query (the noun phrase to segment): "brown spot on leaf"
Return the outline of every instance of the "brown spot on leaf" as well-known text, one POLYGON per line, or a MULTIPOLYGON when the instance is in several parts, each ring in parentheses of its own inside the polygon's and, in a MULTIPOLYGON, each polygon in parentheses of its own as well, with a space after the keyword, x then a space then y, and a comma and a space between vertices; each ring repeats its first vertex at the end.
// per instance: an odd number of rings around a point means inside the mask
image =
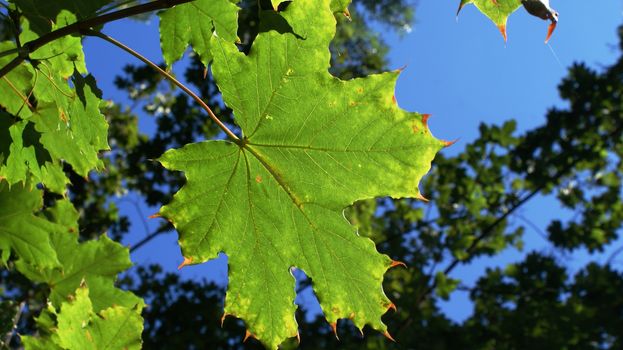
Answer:
POLYGON ((255 179, 256 182, 258 183, 262 183, 263 180, 261 176, 259 175, 257 175, 255 179))

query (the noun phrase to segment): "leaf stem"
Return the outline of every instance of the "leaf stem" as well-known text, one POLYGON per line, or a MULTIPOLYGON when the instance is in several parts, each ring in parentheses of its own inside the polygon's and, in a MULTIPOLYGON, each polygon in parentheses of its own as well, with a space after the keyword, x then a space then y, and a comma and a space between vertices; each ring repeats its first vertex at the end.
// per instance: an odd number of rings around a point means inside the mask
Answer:
POLYGON ((170 7, 192 1, 193 0, 156 0, 151 2, 127 8, 73 23, 67 26, 58 29, 44 35, 34 40, 24 43, 23 47, 25 50, 20 52, 19 56, 15 58, 0 69, 0 77, 2 77, 18 66, 28 58, 28 54, 33 52, 37 49, 53 41, 68 35, 91 29, 116 20, 129 17, 140 14, 170 7))
POLYGON ((209 116, 234 142, 239 143, 240 139, 216 116, 212 110, 200 97, 170 74, 148 59, 134 50, 113 38, 110 37, 100 32, 92 30, 81 31, 86 35, 98 37, 122 49, 140 60, 155 70, 161 75, 173 83, 191 97, 207 112, 209 116))

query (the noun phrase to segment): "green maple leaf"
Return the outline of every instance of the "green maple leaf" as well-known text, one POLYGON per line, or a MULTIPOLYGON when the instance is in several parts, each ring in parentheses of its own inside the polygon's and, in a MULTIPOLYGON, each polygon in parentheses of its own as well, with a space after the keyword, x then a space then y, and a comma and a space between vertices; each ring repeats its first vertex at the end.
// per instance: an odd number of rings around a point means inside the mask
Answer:
POLYGON ((0 181, 0 263, 6 264, 12 249, 19 258, 18 263, 25 263, 37 269, 47 268, 52 270, 59 265, 56 252, 52 247, 49 237, 50 232, 64 233, 63 227, 50 222, 42 218, 37 217, 33 214, 41 209, 43 202, 43 191, 35 190, 30 191, 21 186, 13 186, 11 189, 5 181, 0 181))
POLYGON ((93 307, 90 297, 90 285, 86 284, 79 287, 75 292, 75 297, 69 302, 63 303, 60 312, 56 313, 57 323, 56 329, 52 329, 52 334, 47 337, 37 338, 28 336, 22 337, 27 349, 141 349, 142 320, 139 313, 133 308, 121 306, 114 306, 98 312, 93 307))
POLYGON ((69 182, 63 171, 60 161, 52 159, 49 153, 40 142, 41 134, 36 131, 33 124, 27 121, 19 121, 15 122, 13 116, 0 111, 0 178, 6 181, 11 185, 19 184, 32 187, 33 183, 43 183, 47 189, 56 193, 64 193, 66 186, 69 182))
POLYGON ((237 32, 238 8, 235 4, 239 0, 196 0, 191 2, 175 6, 159 13, 161 45, 166 64, 171 65, 182 57, 189 44, 192 45, 193 49, 199 56, 206 67, 211 60, 209 42, 214 32, 224 39, 233 42, 238 41, 237 32))
POLYGON ((171 220, 179 232, 184 264, 202 263, 224 252, 229 258, 229 284, 224 313, 245 319, 250 333, 270 348, 276 348, 285 338, 297 335, 297 325, 294 316, 295 281, 290 272, 292 266, 301 269, 310 277, 326 318, 333 325, 340 318, 350 318, 359 329, 367 324, 382 332, 388 332, 380 318, 392 304, 382 290, 383 274, 396 262, 377 251, 372 241, 359 235, 343 216, 343 209, 358 200, 380 196, 421 197, 417 184, 430 167, 431 159, 445 145, 429 133, 425 116, 400 109, 392 98, 399 71, 346 81, 339 80, 328 73, 330 54, 328 47, 335 31, 335 21, 328 1, 296 0, 282 14, 296 34, 280 34, 275 31, 259 33, 247 57, 233 44, 216 36, 212 38, 213 73, 226 103, 233 111, 245 137, 240 142, 206 141, 166 152, 159 160, 167 168, 184 172, 188 182, 159 213, 171 220))
POLYGON ((36 130, 42 134, 41 142, 54 159, 62 159, 68 162, 79 175, 86 176, 90 170, 103 168, 103 164, 98 155, 100 151, 109 149, 107 138, 108 125, 104 117, 99 110, 101 93, 95 85, 95 79, 91 76, 83 77, 79 74, 74 74, 73 82, 75 89, 70 99, 66 97, 68 105, 65 113, 57 104, 43 103, 37 107, 37 111, 31 119, 35 125, 36 130))
MULTIPOLYGON (((28 118, 31 114, 29 108, 32 108, 28 102, 28 97, 32 91, 32 87, 33 75, 32 70, 29 65, 21 64, 4 76, 0 78, 0 106, 5 108, 6 111, 14 115, 18 115, 23 118, 28 118)), ((15 44, 11 42, 0 42, 0 52, 8 51, 15 49, 15 44)), ((0 67, 4 66, 13 59, 17 55, 8 55, 4 56, 0 56, 0 67)))
POLYGON ((503 36, 505 41, 507 40, 506 27, 508 17, 521 6, 521 0, 461 0, 457 13, 458 14, 464 5, 472 3, 497 26, 503 36))
MULTIPOLYGON (((83 74, 87 73, 84 54, 82 46, 81 37, 77 36, 68 35, 55 40, 41 47, 29 54, 29 59, 38 61, 37 65, 37 69, 42 69, 49 76, 57 76, 65 80, 71 76, 76 70, 83 74)), ((52 30, 59 29, 77 21, 76 16, 72 13, 63 9, 52 23, 52 30)), ((39 36, 31 27, 29 20, 23 20, 21 28, 20 39, 21 42, 26 42, 37 39, 39 36)), ((55 83, 58 85, 68 85, 62 79, 55 83)), ((39 77, 44 81, 49 80, 44 77, 39 77)))
MULTIPOLYGON (((49 298, 55 307, 59 307, 75 290, 84 279, 91 287, 92 302, 96 311, 98 311, 113 305, 120 305, 130 307, 140 303, 140 299, 131 293, 120 290, 114 287, 114 281, 118 273, 122 272, 132 266, 129 256, 128 249, 113 241, 104 235, 100 239, 79 243, 77 233, 64 232, 61 234, 51 233, 49 241, 60 263, 60 267, 54 268, 39 268, 23 262, 17 262, 16 265, 19 271, 33 281, 47 283, 51 290, 49 298)), ((67 208, 57 208, 57 210, 74 210, 67 208)), ((71 215, 71 213, 62 212, 62 215, 71 215)))

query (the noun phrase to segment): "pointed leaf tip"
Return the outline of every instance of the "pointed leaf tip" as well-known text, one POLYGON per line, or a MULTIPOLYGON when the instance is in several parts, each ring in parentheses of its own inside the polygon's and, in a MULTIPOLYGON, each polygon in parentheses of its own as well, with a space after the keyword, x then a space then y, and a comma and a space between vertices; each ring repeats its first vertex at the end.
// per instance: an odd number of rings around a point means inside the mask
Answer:
POLYGON ((507 34, 506 25, 504 24, 502 24, 498 26, 498 28, 503 37, 505 44, 507 41, 507 34))
POLYGON ((230 315, 226 313, 223 313, 223 314, 220 321, 221 327, 222 328, 223 328, 225 319, 225 318, 230 315))
POLYGON ((148 217, 148 219, 153 219, 162 217, 161 216, 161 214, 160 213, 156 213, 148 217))
POLYGON ((297 332, 295 336, 297 340, 297 344, 299 345, 301 344, 301 340, 300 333, 297 329, 297 332))
POLYGON ((450 141, 445 140, 441 140, 442 143, 444 147, 449 147, 453 145, 457 142, 458 142, 459 139, 457 137, 457 139, 450 141))
POLYGON ((388 331, 385 331, 383 334, 384 336, 393 342, 396 342, 396 340, 392 337, 388 331))
POLYGON ((178 270, 182 269, 184 267, 192 264, 192 258, 188 258, 184 257, 184 259, 182 263, 178 266, 178 270))
POLYGON ((348 8, 345 8, 344 12, 343 10, 343 15, 350 21, 352 21, 352 18, 348 8))
POLYGON ((421 115, 422 117, 422 122, 424 125, 428 127, 428 122, 429 118, 433 115, 429 114, 423 114, 421 115))
POLYGON ((337 322, 332 322, 334 323, 330 323, 330 325, 335 336, 337 340, 340 340, 337 332, 337 322))
POLYGON ((548 30, 547 35, 545 40, 545 44, 547 44, 549 41, 556 27, 557 23, 558 22, 552 21, 550 25, 548 26, 548 30))
POLYGON ((400 261, 392 260, 391 265, 390 263, 390 268, 392 268, 397 266, 401 266, 405 268, 408 268, 406 264, 405 263, 400 261))
POLYGON ((430 200, 425 197, 420 193, 419 193, 413 198, 415 198, 426 203, 430 202, 428 201, 430 200))
POLYGON ((395 312, 397 312, 397 308, 395 304, 392 302, 391 301, 387 308, 389 310, 387 311, 392 310, 395 312))
POLYGON ((254 337, 253 336, 249 330, 246 330, 245 335, 243 341, 243 343, 247 341, 250 337, 254 337))

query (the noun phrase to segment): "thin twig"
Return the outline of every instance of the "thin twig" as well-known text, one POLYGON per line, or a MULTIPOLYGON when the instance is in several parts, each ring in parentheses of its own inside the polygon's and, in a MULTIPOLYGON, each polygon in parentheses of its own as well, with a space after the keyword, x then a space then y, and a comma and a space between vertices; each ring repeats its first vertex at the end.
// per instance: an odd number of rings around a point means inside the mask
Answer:
POLYGON ((25 306, 26 302, 27 301, 22 301, 19 305, 19 307, 13 319, 13 326, 10 331, 6 336, 6 338, 4 342, 4 344, 8 347, 12 339, 16 333, 17 326, 19 322, 25 306))
POLYGON ((20 55, 0 69, 0 78, 18 66, 27 59, 29 54, 33 52, 37 49, 51 42, 60 38, 96 27, 100 26, 109 22, 161 9, 169 8, 174 6, 192 1, 193 0, 157 0, 148 3, 127 8, 114 12, 90 18, 85 20, 79 21, 46 34, 36 39, 23 44, 24 50, 20 50, 20 55))
POLYGON ((158 229, 158 230, 148 235, 138 242, 130 247, 129 251, 131 253, 137 250, 161 234, 167 232, 166 230, 158 229))
POLYGON ((239 143, 240 139, 217 117, 211 109, 202 99, 186 86, 170 74, 148 59, 134 50, 118 41, 100 32, 92 30, 86 30, 82 32, 87 35, 98 37, 120 48, 134 56, 155 70, 164 77, 173 83, 190 96, 206 111, 211 119, 235 142, 239 143))
POLYGON ((623 252, 623 246, 621 246, 613 252, 610 256, 607 261, 607 265, 612 265, 615 259, 619 254, 623 252))
POLYGON ((535 232, 545 240, 548 241, 548 236, 546 232, 545 232, 533 222, 524 216, 520 214, 515 214, 515 218, 516 217, 532 228, 535 232))
POLYGON ((138 202, 131 199, 127 197, 123 198, 122 198, 118 201, 119 203, 126 202, 132 204, 139 216, 141 220, 144 230, 146 236, 150 235, 149 234, 149 228, 146 220, 145 219, 146 217, 138 202))

